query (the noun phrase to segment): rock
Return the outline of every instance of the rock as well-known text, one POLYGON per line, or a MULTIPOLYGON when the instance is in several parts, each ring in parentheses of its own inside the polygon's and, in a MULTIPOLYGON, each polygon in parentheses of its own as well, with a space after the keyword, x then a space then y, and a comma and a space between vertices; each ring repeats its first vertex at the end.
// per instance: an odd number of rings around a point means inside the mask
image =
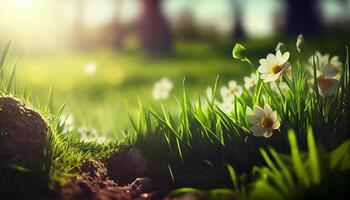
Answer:
POLYGON ((47 123, 40 114, 27 106, 22 100, 13 97, 3 96, 0 99, 0 154, 0 159, 6 159, 15 157, 23 161, 27 162, 30 166, 40 164, 44 158, 44 150, 46 141, 46 137, 49 127, 47 123))
POLYGON ((115 153, 109 158, 106 161, 108 174, 111 179, 115 180, 118 184, 122 185, 126 185, 131 182, 138 178, 143 177, 148 177, 152 179, 158 176, 160 170, 158 166, 147 159, 144 156, 141 152, 134 148, 123 148, 115 153))

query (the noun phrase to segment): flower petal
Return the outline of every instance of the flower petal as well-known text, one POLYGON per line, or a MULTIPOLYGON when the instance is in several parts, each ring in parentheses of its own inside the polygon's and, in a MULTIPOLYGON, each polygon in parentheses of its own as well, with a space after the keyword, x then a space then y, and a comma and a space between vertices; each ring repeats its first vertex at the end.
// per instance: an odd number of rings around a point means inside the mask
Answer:
POLYGON ((276 56, 272 54, 268 54, 267 57, 267 61, 272 64, 276 64, 277 63, 276 56))
POLYGON ((270 115, 273 111, 269 105, 267 104, 265 104, 264 107, 264 111, 266 116, 270 116, 270 115))
POLYGON ((231 82, 230 80, 228 84, 229 88, 235 88, 237 85, 236 81, 231 80, 231 82))
POLYGON ((262 64, 264 65, 260 65, 258 69, 258 72, 263 73, 269 73, 270 69, 270 65, 266 64, 262 64))
POLYGON ((338 87, 339 83, 339 81, 335 79, 327 79, 327 85, 325 85, 319 82, 320 94, 323 96, 329 96, 335 93, 338 87))
POLYGON ((278 61, 281 65, 283 63, 280 63, 282 56, 282 54, 280 50, 279 49, 276 53, 276 57, 277 63, 278 61))
POLYGON ((274 111, 272 112, 267 116, 274 122, 278 121, 277 120, 277 113, 278 112, 274 111))
POLYGON ((274 129, 278 129, 280 126, 280 122, 279 121, 275 121, 273 124, 272 128, 274 129))
POLYGON ((267 129, 263 136, 266 138, 270 138, 271 137, 273 133, 272 129, 267 129))
POLYGON ((259 119, 265 116, 266 116, 264 111, 263 108, 262 108, 259 106, 254 106, 254 112, 259 119))
POLYGON ((331 64, 328 63, 326 64, 321 65, 320 71, 321 71, 326 78, 331 78, 338 74, 339 71, 338 68, 337 68, 331 64))
POLYGON ((254 136, 259 137, 263 136, 266 132, 266 129, 263 128, 258 126, 253 126, 248 129, 253 133, 254 136))
POLYGON ((290 56, 289 52, 285 52, 281 58, 280 62, 282 63, 280 64, 283 64, 287 62, 290 56))

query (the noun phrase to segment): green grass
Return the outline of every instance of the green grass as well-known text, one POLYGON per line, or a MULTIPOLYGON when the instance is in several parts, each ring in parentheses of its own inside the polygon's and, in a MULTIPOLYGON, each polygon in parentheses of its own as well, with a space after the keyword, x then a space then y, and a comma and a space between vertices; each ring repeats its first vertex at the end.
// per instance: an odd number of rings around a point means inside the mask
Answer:
MULTIPOLYGON (((0 172, 11 170, 10 175, 2 176, 0 180, 11 191, 14 185, 23 178, 22 173, 32 174, 24 183, 28 183, 37 179, 41 186, 25 192, 41 193, 47 192, 64 183, 72 176, 76 176, 72 170, 85 160, 98 157, 102 158, 107 157, 124 145, 134 146, 161 167, 164 176, 174 188, 185 187, 180 192, 193 192, 208 196, 212 199, 218 198, 222 199, 235 197, 253 199, 263 196, 278 199, 293 199, 315 194, 328 186, 339 184, 348 185, 348 181, 338 182, 331 178, 334 174, 339 177, 348 175, 349 165, 348 125, 349 115, 349 63, 347 54, 343 62, 340 83, 335 94, 326 98, 319 95, 316 81, 313 86, 313 92, 306 91, 306 66, 304 62, 308 56, 306 52, 299 56, 291 47, 291 60, 294 72, 292 78, 281 77, 288 85, 289 93, 279 96, 274 93, 268 84, 259 81, 253 93, 244 90, 243 95, 234 99, 235 109, 232 113, 225 113, 217 107, 215 101, 219 99, 218 89, 223 81, 236 78, 241 83, 238 77, 249 74, 253 68, 245 63, 234 63, 224 56, 221 60, 215 55, 207 54, 210 61, 193 59, 179 55, 175 62, 170 62, 171 58, 164 58, 156 61, 140 57, 131 62, 127 55, 110 56, 108 52, 94 53, 98 62, 106 62, 106 66, 93 78, 84 75, 81 68, 74 68, 70 74, 66 74, 69 70, 68 63, 53 60, 49 62, 57 67, 48 68, 38 65, 43 77, 38 76, 38 80, 43 82, 35 86, 33 72, 22 70, 16 77, 14 71, 7 70, 8 73, 2 73, 7 67, 0 63, 1 90, 3 95, 11 94, 27 100, 33 106, 41 110, 53 128, 53 133, 49 135, 46 151, 46 160, 39 169, 25 169, 19 162, 1 163, 0 172), (125 130, 126 137, 109 144, 84 143, 68 134, 61 133, 63 128, 59 121, 61 113, 66 111, 57 103, 52 92, 45 100, 33 100, 30 94, 39 94, 50 87, 46 80, 51 80, 57 85, 55 90, 59 103, 67 92, 68 112, 72 112, 70 106, 84 110, 74 111, 81 114, 81 121, 86 117, 92 125, 107 129, 106 134, 115 129, 113 123, 120 118, 120 110, 112 114, 109 101, 115 101, 122 95, 135 100, 126 99, 132 106, 125 115, 130 112, 130 121, 125 130), (254 137, 249 130, 249 124, 246 118, 246 106, 262 105, 267 104, 277 111, 281 126, 270 138, 254 137), (175 81, 175 98, 165 102, 160 106, 150 101, 151 84, 165 74, 175 81), (128 80, 109 87, 101 86, 106 84, 106 78, 115 63, 121 64, 123 73, 127 74, 128 80), (200 97, 207 85, 212 85, 216 90, 212 99, 200 97), (34 83, 33 93, 25 86, 17 85, 15 77, 34 83), (224 74, 219 82, 215 82, 217 76, 216 72, 224 74), (64 91, 71 80, 74 89, 64 91), (138 80, 143 77, 145 85, 140 87, 138 80), (137 104, 139 113, 135 114, 133 104, 137 104), (13 174, 20 177, 8 183, 13 174), (221 68, 215 68, 213 64, 226 64, 221 68), (88 119, 100 112, 102 114, 95 119, 88 119), (191 63, 198 68, 191 69, 187 66, 191 63), (199 70, 204 62, 207 70, 199 70), (184 75, 190 74, 189 78, 183 79, 184 75), (85 105, 83 99, 88 100, 85 105), (99 98, 86 98, 91 96, 99 98)), ((87 55, 72 55, 70 61, 83 65, 87 60, 87 55)), ((247 56, 253 66, 257 64, 258 53, 254 53, 247 56)), ((317 60, 313 71, 318 67, 317 60)), ((341 189, 333 191, 345 192, 341 189)))
MULTIPOLYGON (((138 97, 142 97, 142 102, 158 108, 160 104, 152 99, 151 92, 153 83, 165 76, 170 78, 175 85, 172 95, 181 96, 182 80, 186 77, 186 87, 189 98, 193 100, 205 95, 205 88, 209 85, 213 86, 218 75, 220 75, 219 86, 224 85, 227 81, 232 79, 237 80, 239 84, 243 84, 242 77, 250 74, 251 68, 247 64, 232 60, 231 52, 234 42, 228 41, 214 43, 200 42, 177 42, 174 56, 161 58, 148 58, 133 50, 122 52, 114 52, 110 49, 100 49, 89 52, 80 52, 69 51, 53 54, 44 53, 33 55, 19 52, 10 57, 8 63, 12 65, 14 58, 18 56, 17 71, 17 79, 31 86, 33 97, 38 99, 42 104, 46 102, 48 93, 53 85, 55 93, 55 105, 65 104, 65 113, 73 114, 77 128, 83 124, 97 128, 100 134, 110 136, 117 134, 121 136, 121 130, 128 129, 129 125, 128 113, 136 114, 138 107, 138 97), (85 74, 84 69, 88 62, 96 62, 97 72, 91 76, 85 74)), ((286 47, 294 46, 295 41, 290 39, 276 39, 257 39, 245 44, 253 63, 257 64, 259 58, 264 57, 268 52, 273 52, 278 41, 286 41, 286 47)), ((316 49, 345 57, 343 49, 345 42, 342 38, 323 38, 321 45, 318 39, 307 41, 309 46, 306 50, 304 59, 313 53, 316 49)), ((174 112, 177 110, 177 104, 173 97, 163 102, 174 112)), ((16 50, 16 43, 12 49, 16 50)))

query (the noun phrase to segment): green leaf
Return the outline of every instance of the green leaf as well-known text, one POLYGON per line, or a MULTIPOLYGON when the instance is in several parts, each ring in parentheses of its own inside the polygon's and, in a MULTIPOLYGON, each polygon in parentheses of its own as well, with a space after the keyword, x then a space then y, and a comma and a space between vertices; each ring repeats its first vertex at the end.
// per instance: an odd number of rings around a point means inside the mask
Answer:
POLYGON ((233 58, 243 61, 247 61, 248 60, 247 56, 247 52, 245 47, 238 43, 237 42, 233 49, 232 54, 233 58))
POLYGON ((231 180, 233 185, 235 189, 238 189, 238 184, 237 177, 235 171, 231 165, 230 164, 226 164, 231 180))
POLYGON ((289 130, 288 133, 288 138, 290 142, 292 159, 293 164, 297 177, 300 182, 306 186, 309 186, 309 181, 308 176, 304 167, 303 164, 301 157, 301 154, 299 150, 295 134, 293 130, 289 130))
POLYGON ((314 184, 318 184, 320 181, 320 171, 318 159, 316 146, 315 143, 312 130, 311 127, 308 127, 307 132, 307 137, 309 156, 310 164, 311 172, 310 170, 312 180, 314 184))

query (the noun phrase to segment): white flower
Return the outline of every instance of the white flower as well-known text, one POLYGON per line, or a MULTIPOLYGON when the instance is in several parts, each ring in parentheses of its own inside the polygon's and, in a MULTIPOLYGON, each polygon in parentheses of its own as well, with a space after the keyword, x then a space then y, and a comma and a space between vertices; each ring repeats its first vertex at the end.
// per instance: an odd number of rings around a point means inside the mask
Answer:
POLYGON ((75 127, 74 126, 74 119, 73 115, 69 114, 62 114, 60 117, 60 121, 59 125, 64 127, 62 132, 65 133, 71 132, 75 127))
POLYGON ((173 86, 172 82, 167 78, 164 78, 154 84, 153 90, 152 95, 153 93, 153 98, 156 100, 160 100, 167 99, 169 96, 170 91, 172 90, 173 86))
POLYGON ((89 75, 91 75, 95 73, 96 71, 96 63, 95 62, 92 62, 88 63, 85 67, 85 73, 89 75))
MULTIPOLYGON (((330 60, 330 56, 331 55, 327 54, 322 55, 320 52, 316 51, 314 55, 316 64, 320 64, 317 67, 317 69, 323 71, 328 71, 325 73, 330 73, 335 74, 335 75, 341 71, 341 68, 342 64, 339 60, 339 57, 337 56, 333 56, 330 60)), ((308 61, 310 66, 312 67, 308 68, 310 74, 313 74, 313 56, 311 56, 308 61)))
POLYGON ((211 87, 209 85, 206 89, 206 96, 208 100, 212 100, 213 98, 213 91, 211 87))
POLYGON ((258 78, 255 73, 252 73, 249 77, 245 77, 244 79, 245 83, 244 85, 247 90, 248 90, 252 87, 256 85, 258 81, 258 78))
POLYGON ((342 64, 339 60, 339 57, 337 56, 333 56, 330 61, 330 64, 337 68, 340 68, 342 64))
POLYGON ((280 90, 279 91, 278 87, 279 86, 279 87, 281 90, 283 94, 287 94, 289 90, 289 87, 287 83, 280 81, 277 86, 277 83, 275 82, 271 82, 270 84, 271 90, 275 91, 279 96, 281 95, 280 90))
POLYGON ((253 111, 251 108, 247 107, 246 113, 247 115, 247 119, 250 124, 252 124, 253 125, 249 128, 253 135, 257 137, 263 136, 267 138, 271 137, 274 129, 278 129, 280 127, 280 123, 277 118, 277 112, 272 110, 270 106, 267 104, 265 104, 264 109, 258 106, 254 106, 253 111))
POLYGON ((261 78, 266 82, 276 81, 283 72, 291 66, 291 65, 288 61, 290 55, 288 51, 282 55, 281 51, 277 51, 276 54, 277 55, 269 54, 266 59, 260 59, 259 63, 260 63, 258 70, 261 74, 261 78))
POLYGON ((235 96, 240 97, 243 91, 242 87, 238 85, 237 85, 236 81, 231 80, 228 84, 228 87, 224 86, 221 88, 220 92, 222 97, 224 101, 232 101, 232 100, 235 96))
POLYGON ((318 87, 319 91, 321 96, 328 96, 334 94, 337 90, 339 83, 339 81, 336 76, 331 77, 325 73, 320 72, 318 71, 317 79, 318 87))
POLYGON ((96 128, 90 128, 86 126, 82 126, 78 128, 78 133, 80 137, 80 140, 86 143, 96 143, 101 144, 110 142, 110 139, 100 135, 98 135, 98 132, 96 128))
POLYGON ((223 111, 224 113, 229 114, 233 112, 234 110, 234 105, 232 101, 226 101, 224 100, 223 102, 218 104, 219 109, 223 111))
POLYGON ((314 61, 313 61, 315 58, 315 63, 318 64, 318 62, 321 67, 324 63, 325 64, 329 63, 329 59, 330 55, 329 54, 325 54, 323 55, 318 51, 316 51, 315 54, 310 57, 308 61, 311 66, 313 66, 314 61))
MULTIPOLYGON (((328 58, 330 58, 329 54, 322 55, 319 51, 315 53, 315 59, 317 63, 317 59, 319 64, 318 66, 317 64, 316 73, 317 79, 319 92, 321 96, 329 96, 335 93, 338 87, 340 78, 341 77, 340 73, 342 64, 339 60, 339 56, 334 56, 330 59, 328 58)), ((314 81, 313 74, 313 67, 308 67, 308 75, 308 83, 310 87, 311 91, 313 86, 314 81)), ((312 66, 313 64, 313 57, 309 58, 309 64, 312 66)))

